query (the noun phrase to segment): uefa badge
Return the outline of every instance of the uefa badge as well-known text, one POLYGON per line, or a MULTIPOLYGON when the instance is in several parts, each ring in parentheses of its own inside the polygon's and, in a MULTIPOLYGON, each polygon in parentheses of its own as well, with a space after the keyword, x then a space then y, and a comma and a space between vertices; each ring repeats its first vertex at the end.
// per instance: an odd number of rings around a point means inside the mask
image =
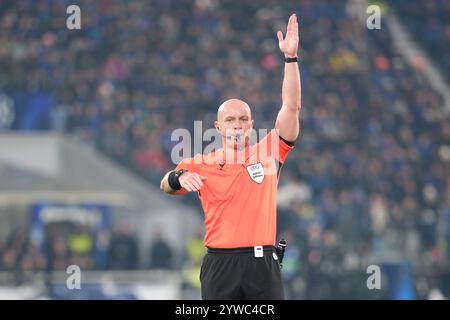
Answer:
POLYGON ((250 165, 246 167, 247 170, 252 180, 259 184, 261 184, 263 181, 265 176, 263 167, 261 163, 257 163, 257 164, 250 165))

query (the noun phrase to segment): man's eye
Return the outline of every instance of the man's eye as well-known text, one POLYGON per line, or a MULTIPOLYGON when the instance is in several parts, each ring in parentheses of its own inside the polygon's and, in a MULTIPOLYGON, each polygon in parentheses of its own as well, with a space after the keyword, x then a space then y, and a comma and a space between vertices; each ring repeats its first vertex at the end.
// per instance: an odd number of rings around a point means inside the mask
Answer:
POLYGON ((231 122, 233 120, 231 119, 226 119, 226 122, 231 122))

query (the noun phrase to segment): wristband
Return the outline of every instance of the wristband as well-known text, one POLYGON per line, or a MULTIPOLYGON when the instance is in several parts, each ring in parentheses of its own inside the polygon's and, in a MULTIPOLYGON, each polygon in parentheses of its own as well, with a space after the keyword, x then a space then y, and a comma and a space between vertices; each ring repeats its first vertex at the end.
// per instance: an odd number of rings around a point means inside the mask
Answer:
POLYGON ((178 171, 171 171, 171 172, 168 177, 168 183, 170 187, 174 190, 180 190, 182 187, 179 182, 179 177, 187 171, 186 169, 182 169, 178 171))
POLYGON ((285 57, 285 63, 299 62, 298 61, 298 57, 285 57))

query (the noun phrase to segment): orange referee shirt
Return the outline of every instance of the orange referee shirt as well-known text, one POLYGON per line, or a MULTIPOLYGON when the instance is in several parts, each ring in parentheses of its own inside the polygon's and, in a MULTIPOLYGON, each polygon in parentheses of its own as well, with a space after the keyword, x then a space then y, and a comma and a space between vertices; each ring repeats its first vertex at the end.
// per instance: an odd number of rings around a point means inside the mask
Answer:
POLYGON ((205 155, 198 154, 193 158, 185 158, 177 165, 176 170, 184 169, 208 177, 198 194, 204 213, 206 233, 204 243, 207 248, 228 248, 247 247, 261 245, 274 245, 276 241, 276 200, 277 188, 280 170, 287 156, 293 147, 281 140, 274 128, 257 144, 247 147, 242 156, 225 154, 224 148, 205 155))

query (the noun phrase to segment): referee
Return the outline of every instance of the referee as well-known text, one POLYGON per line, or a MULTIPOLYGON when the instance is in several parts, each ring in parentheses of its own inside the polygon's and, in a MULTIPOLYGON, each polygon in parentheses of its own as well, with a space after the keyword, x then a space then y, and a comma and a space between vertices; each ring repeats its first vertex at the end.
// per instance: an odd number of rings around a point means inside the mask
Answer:
POLYGON ((164 192, 175 195, 197 192, 204 212, 206 233, 204 241, 208 251, 203 261, 200 273, 202 299, 284 299, 279 260, 275 252, 276 232, 276 195, 280 171, 299 134, 299 118, 301 107, 301 89, 299 68, 297 62, 297 55, 299 38, 297 18, 295 14, 289 17, 285 39, 281 31, 277 32, 279 47, 285 58, 284 76, 282 88, 282 106, 279 112, 273 129, 255 145, 250 145, 249 139, 253 126, 250 108, 247 103, 237 99, 227 100, 219 107, 215 126, 222 136, 222 148, 205 155, 198 154, 193 158, 183 159, 174 170, 167 173, 161 181, 161 188, 164 192))

